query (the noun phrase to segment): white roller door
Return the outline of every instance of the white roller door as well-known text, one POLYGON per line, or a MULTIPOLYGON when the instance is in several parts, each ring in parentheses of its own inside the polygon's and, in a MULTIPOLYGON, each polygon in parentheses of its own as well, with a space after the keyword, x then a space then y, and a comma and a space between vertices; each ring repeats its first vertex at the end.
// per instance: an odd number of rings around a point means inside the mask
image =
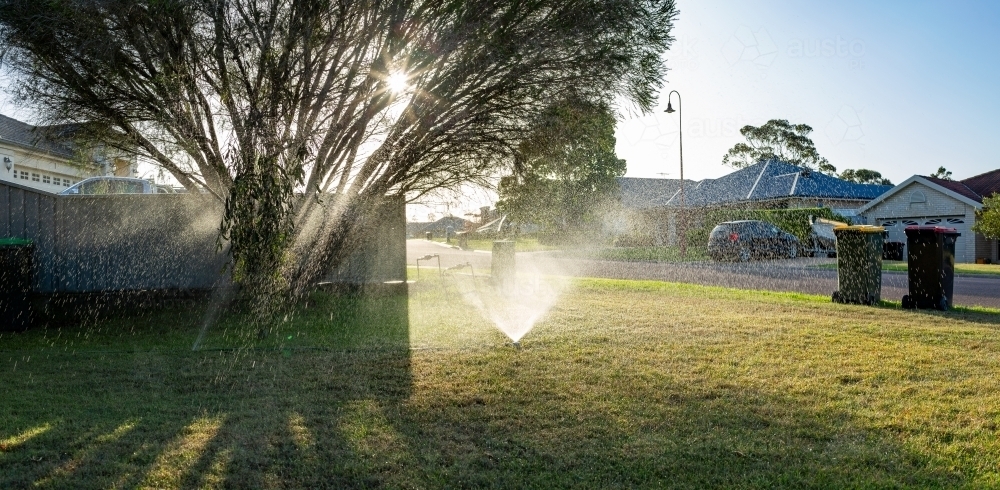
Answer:
POLYGON ((885 219, 878 220, 878 225, 885 227, 888 234, 887 241, 906 242, 905 227, 910 226, 938 226, 956 229, 961 234, 956 243, 956 262, 965 263, 974 262, 974 247, 969 248, 968 243, 974 243, 974 234, 971 229, 972 223, 967 223, 964 216, 946 216, 942 217, 885 219))

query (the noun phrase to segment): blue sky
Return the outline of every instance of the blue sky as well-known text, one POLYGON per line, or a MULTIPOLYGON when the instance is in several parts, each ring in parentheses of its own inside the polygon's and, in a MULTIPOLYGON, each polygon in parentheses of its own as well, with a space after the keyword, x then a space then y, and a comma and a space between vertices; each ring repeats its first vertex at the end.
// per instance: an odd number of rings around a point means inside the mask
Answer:
POLYGON ((674 88, 683 96, 685 179, 716 178, 732 170, 720 164, 724 153, 742 138, 738 131, 745 124, 759 125, 774 117, 811 125, 817 149, 839 169, 870 168, 897 183, 916 173, 927 175, 943 164, 961 179, 1000 167, 994 143, 1000 126, 1000 2, 793 1, 679 0, 680 15, 675 30, 677 41, 665 57, 670 68, 657 113, 646 117, 627 116, 618 125, 618 155, 628 161, 628 176, 678 178, 677 114, 664 114, 666 92, 674 88))

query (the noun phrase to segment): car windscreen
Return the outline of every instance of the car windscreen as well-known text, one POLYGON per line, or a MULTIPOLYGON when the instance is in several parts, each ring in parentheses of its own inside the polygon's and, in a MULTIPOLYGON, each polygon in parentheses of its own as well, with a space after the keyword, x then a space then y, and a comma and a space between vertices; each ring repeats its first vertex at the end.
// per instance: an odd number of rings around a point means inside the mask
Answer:
POLYGON ((140 194, 144 193, 143 183, 134 181, 122 180, 101 179, 88 182, 84 182, 80 187, 80 194, 87 195, 133 194, 140 194))
POLYGON ((712 229, 710 234, 710 238, 719 238, 728 236, 731 231, 731 227, 725 224, 721 224, 712 229))

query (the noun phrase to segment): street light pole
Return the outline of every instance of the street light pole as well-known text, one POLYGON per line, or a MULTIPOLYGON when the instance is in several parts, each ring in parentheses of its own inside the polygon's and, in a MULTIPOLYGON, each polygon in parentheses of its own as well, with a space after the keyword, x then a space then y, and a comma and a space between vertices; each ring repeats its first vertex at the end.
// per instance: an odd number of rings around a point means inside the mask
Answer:
POLYGON ((671 113, 675 112, 671 104, 671 96, 676 94, 678 101, 678 117, 679 139, 680 161, 680 217, 679 222, 680 234, 680 254, 683 259, 686 253, 686 214, 684 181, 683 162, 683 144, 682 121, 682 103, 680 93, 673 89, 668 95, 668 105, 665 111, 667 113, 671 113))

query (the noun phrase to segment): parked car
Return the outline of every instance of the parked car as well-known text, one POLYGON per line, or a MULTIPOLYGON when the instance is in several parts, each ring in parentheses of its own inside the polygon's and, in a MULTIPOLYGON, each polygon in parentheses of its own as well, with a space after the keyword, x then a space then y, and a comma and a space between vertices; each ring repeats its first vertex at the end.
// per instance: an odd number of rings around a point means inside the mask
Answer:
POLYGON ((800 245, 799 241, 795 236, 780 229, 776 226, 768 222, 753 220, 745 220, 719 223, 711 232, 708 243, 708 254, 715 260, 733 259, 745 262, 755 258, 775 257, 780 258, 795 258, 799 255, 800 245))
POLYGON ((123 194, 151 194, 174 193, 169 187, 158 186, 146 180, 135 178, 102 176, 87 178, 60 192, 59 195, 100 195, 123 194))

